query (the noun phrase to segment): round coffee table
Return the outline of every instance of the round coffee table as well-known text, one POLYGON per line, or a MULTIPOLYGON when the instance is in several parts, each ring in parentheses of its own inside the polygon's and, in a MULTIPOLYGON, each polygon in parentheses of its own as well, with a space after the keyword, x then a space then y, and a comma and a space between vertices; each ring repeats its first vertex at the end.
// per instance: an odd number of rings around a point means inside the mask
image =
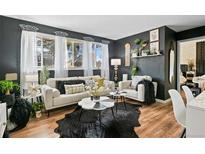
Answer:
POLYGON ((99 103, 94 102, 96 101, 91 100, 91 99, 89 96, 88 98, 84 98, 79 102, 78 103, 79 106, 81 106, 81 110, 79 118, 79 122, 80 120, 84 109, 85 110, 93 110, 98 111, 98 113, 100 125, 100 127, 102 123, 101 122, 101 111, 105 110, 106 109, 110 108, 112 112, 113 118, 115 118, 113 109, 114 105, 115 105, 114 100, 113 100, 108 97, 100 97, 99 103))
POLYGON ((126 92, 122 91, 116 91, 114 92, 110 92, 110 94, 114 100, 116 104, 116 111, 117 113, 117 108, 119 101, 120 98, 121 102, 123 102, 125 109, 126 111, 127 109, 125 100, 126 92))

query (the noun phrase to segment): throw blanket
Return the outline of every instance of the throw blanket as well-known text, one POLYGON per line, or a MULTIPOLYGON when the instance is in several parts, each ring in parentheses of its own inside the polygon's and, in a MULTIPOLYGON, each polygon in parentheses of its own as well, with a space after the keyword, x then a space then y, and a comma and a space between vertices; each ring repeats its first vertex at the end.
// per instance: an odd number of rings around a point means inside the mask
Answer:
MULTIPOLYGON (((152 82, 148 80, 143 80, 138 83, 139 84, 143 84, 145 88, 145 92, 144 101, 146 105, 149 105, 155 102, 155 95, 154 86, 152 82)), ((136 89, 137 91, 137 88, 136 89)))
POLYGON ((16 131, 25 127, 27 124, 29 120, 31 111, 32 109, 32 107, 30 103, 24 99, 16 99, 16 101, 11 110, 11 113, 9 117, 9 121, 8 125, 11 125, 7 127, 11 127, 9 128, 13 127, 11 126, 12 124, 14 128, 13 129, 9 129, 10 132, 16 131))

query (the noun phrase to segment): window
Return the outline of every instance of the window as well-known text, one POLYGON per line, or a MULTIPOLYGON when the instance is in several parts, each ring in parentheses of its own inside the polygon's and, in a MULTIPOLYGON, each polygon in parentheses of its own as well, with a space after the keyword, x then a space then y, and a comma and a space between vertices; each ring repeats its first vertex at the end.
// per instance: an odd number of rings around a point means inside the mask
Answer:
POLYGON ((92 55, 93 59, 93 67, 96 69, 100 69, 101 68, 102 60, 102 45, 100 44, 93 43, 92 45, 93 57, 92 55))
POLYGON ((37 66, 39 67, 46 66, 51 69, 54 68, 55 54, 55 42, 54 38, 51 37, 37 36, 37 66))
POLYGON ((82 68, 83 64, 83 43, 79 41, 68 41, 67 44, 67 48, 66 63, 66 68, 82 68))

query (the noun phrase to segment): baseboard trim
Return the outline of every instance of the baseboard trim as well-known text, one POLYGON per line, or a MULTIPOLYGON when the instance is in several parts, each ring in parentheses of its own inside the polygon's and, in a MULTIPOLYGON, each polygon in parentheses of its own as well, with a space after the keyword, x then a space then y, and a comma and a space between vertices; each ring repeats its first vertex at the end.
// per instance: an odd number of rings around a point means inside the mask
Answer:
POLYGON ((171 101, 171 98, 169 98, 165 100, 157 99, 156 98, 156 102, 163 103, 167 103, 171 101))

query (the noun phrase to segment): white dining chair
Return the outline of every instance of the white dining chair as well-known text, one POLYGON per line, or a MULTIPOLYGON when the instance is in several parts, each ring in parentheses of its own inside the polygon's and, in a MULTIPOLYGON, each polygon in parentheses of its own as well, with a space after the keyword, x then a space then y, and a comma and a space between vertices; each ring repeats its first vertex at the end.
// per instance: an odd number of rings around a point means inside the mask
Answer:
POLYGON ((185 93, 187 104, 189 104, 189 102, 192 102, 190 101, 194 99, 193 93, 192 95, 192 92, 188 86, 182 86, 182 88, 185 93))
POLYGON ((182 98, 178 91, 174 89, 172 89, 168 91, 171 97, 173 107, 174 115, 176 120, 184 129, 180 137, 183 138, 181 137, 185 137, 186 129, 186 108, 182 98))

